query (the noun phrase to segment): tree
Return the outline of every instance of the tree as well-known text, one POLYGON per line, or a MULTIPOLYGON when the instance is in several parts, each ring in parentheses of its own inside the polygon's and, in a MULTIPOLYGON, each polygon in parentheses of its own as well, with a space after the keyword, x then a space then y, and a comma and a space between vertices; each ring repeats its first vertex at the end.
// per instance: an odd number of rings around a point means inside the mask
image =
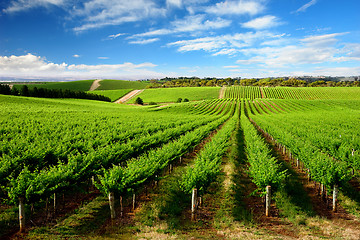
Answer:
POLYGON ((185 102, 189 102, 189 99, 186 98, 182 101, 185 102))
POLYGON ((177 101, 177 103, 181 103, 182 102, 182 98, 178 98, 177 101))
POLYGON ((27 85, 23 85, 20 91, 20 95, 23 96, 29 96, 29 89, 27 85))
POLYGON ((135 104, 143 105, 143 100, 139 97, 137 97, 135 101, 135 104))

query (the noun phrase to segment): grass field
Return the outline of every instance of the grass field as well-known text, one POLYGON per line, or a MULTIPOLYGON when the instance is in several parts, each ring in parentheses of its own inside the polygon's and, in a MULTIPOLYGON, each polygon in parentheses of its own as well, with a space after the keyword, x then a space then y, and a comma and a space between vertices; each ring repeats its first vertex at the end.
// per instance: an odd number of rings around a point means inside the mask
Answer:
POLYGON ((100 81, 100 87, 99 87, 95 90, 108 90, 127 89, 144 89, 148 84, 147 82, 133 81, 115 80, 104 80, 100 81))
MULTIPOLYGON (((54 89, 67 89, 75 91, 88 91, 94 80, 81 80, 81 81, 61 82, 50 82, 35 84, 31 84, 27 85, 30 89, 35 87, 39 88, 54 89)), ((18 84, 13 86, 19 89, 25 84, 18 84)))
MULTIPOLYGON (((182 88, 168 88, 148 89, 144 90, 138 97, 142 98, 145 103, 154 102, 159 103, 172 102, 176 102, 179 97, 183 99, 187 98, 191 101, 198 100, 205 100, 216 99, 219 95, 220 87, 184 87, 182 88)), ((127 103, 134 103, 136 97, 132 99, 127 103)))
POLYGON ((117 90, 99 90, 89 91, 89 93, 91 93, 105 96, 110 98, 112 102, 117 100, 118 99, 122 97, 134 89, 119 89, 117 90))

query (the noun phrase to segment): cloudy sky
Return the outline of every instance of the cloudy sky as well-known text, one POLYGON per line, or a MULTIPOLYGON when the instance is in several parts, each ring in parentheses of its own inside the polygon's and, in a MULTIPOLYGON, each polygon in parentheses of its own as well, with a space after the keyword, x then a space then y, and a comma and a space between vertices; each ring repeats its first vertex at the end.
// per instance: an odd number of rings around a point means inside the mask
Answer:
POLYGON ((97 78, 136 79, 184 76, 213 77, 252 77, 313 75, 340 76, 360 75, 360 0, 230 0, 106 0, 1 0, 0 5, 0 79, 17 78, 92 79, 97 78))

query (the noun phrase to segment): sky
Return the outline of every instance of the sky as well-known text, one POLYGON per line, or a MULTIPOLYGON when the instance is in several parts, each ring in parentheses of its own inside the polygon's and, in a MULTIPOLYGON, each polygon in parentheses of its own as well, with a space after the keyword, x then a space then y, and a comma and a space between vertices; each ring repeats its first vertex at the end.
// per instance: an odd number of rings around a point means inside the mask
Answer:
POLYGON ((360 76, 360 0, 224 0, 220 1, 202 0, 0 0, 0 80, 25 79, 31 80, 38 79, 72 80, 85 79, 126 79, 130 80, 187 76, 227 78, 232 77, 251 78, 293 76, 360 76))

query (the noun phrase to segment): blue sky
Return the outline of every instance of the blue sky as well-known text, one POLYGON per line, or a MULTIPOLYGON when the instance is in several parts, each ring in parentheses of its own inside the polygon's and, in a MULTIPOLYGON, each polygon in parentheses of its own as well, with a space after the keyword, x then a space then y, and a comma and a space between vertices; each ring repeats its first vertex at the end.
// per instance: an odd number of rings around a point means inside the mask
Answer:
POLYGON ((314 76, 345 76, 360 75, 360 0, 225 0, 221 1, 201 0, 70 0, 2 0, 0 4, 0 78, 45 79, 92 79, 96 78, 131 79, 140 79, 185 76, 212 77, 268 77, 313 75, 314 76))

